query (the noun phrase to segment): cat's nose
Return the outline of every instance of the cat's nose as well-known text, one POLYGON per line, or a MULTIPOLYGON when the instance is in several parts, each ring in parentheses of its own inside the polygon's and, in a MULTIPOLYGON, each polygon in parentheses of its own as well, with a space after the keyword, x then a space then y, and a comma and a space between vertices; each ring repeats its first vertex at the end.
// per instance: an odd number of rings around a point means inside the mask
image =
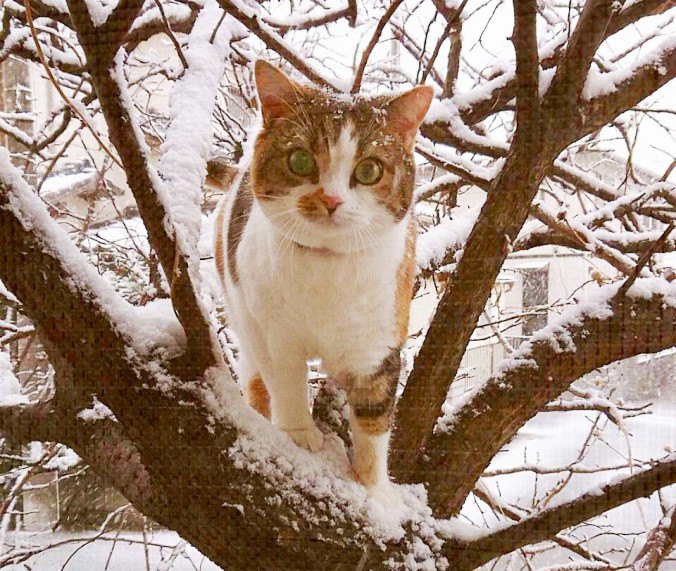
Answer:
POLYGON ((321 199, 328 211, 329 215, 332 215, 336 210, 343 202, 343 200, 336 196, 332 195, 322 194, 321 199))

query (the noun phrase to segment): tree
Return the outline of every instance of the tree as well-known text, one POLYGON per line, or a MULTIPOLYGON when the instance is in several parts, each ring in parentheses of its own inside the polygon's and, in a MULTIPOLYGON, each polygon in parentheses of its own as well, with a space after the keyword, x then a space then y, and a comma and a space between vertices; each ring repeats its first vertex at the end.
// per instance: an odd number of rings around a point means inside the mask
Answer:
MULTIPOLYGON (((671 30, 673 1, 513 2, 512 55, 481 69, 463 40, 466 28, 477 24, 481 41, 494 13, 511 14, 508 2, 352 2, 328 9, 319 2, 163 1, 121 0, 104 8, 75 0, 66 4, 29 0, 4 4, 1 58, 13 56, 40 64, 64 101, 33 137, 13 126, 23 115, 0 115, 0 129, 22 147, 21 153, 0 153, 0 278, 33 325, 54 369, 54 395, 28 404, 0 408, 1 430, 12 443, 40 441, 65 443, 142 513, 178 533, 223 568, 321 568, 442 567, 468 570, 530 544, 553 539, 596 568, 613 567, 600 556, 556 534, 592 517, 676 482, 676 458, 671 454, 601 488, 527 515, 488 496, 479 479, 497 453, 532 418, 585 374, 612 362, 676 346, 676 288, 671 270, 653 262, 655 253, 672 251, 676 192, 667 172, 651 181, 636 171, 630 151, 624 181, 613 185, 579 167, 573 159, 577 148, 592 148, 619 133, 631 152, 635 138, 634 118, 670 116, 650 98, 676 75, 676 44, 658 37, 671 30), (281 61, 296 75, 330 90, 364 91, 426 81, 435 87, 438 99, 422 128, 417 152, 431 165, 447 173, 427 184, 417 196, 440 209, 439 234, 445 250, 421 262, 422 276, 443 276, 446 284, 399 401, 391 453, 391 472, 399 483, 424 483, 405 492, 407 511, 379 519, 364 491, 344 476, 339 462, 295 450, 284 436, 245 406, 229 369, 199 269, 200 191, 215 147, 235 162, 246 145, 247 132, 232 105, 255 106, 249 80, 252 61, 260 55, 281 61), (49 173, 76 136, 97 144, 110 168, 122 169, 151 244, 164 277, 146 267, 158 297, 169 296, 172 312, 143 311, 127 302, 91 265, 21 175, 49 173), (614 267, 618 276, 518 347, 496 375, 470 396, 443 429, 434 429, 461 360, 509 252, 553 244, 588 253, 614 267), (467 535, 456 517, 472 493, 513 522, 467 535), (485 201, 464 235, 442 232, 444 220, 463 221, 451 198, 471 186, 485 191, 485 201), (164 61, 140 50, 144 41, 160 33, 171 39, 177 60, 164 61), (331 58, 337 40, 357 37, 350 83, 341 80, 350 68, 331 58), (158 114, 151 97, 158 85, 173 92, 169 116, 158 114), (83 415, 95 396, 113 415, 83 415), (158 140, 162 141, 159 172, 149 159, 158 140), (571 199, 580 200, 585 215, 565 209, 571 199), (386 55, 375 57, 385 38, 392 47, 386 55), (530 219, 541 222, 533 231, 521 232, 530 219), (614 37, 634 39, 613 50, 614 37), (554 200, 536 200, 539 191, 554 200)), ((646 539, 636 568, 656 569, 676 540, 673 521, 667 517, 646 539)), ((573 385, 578 405, 618 411, 608 399, 588 399, 573 385)))

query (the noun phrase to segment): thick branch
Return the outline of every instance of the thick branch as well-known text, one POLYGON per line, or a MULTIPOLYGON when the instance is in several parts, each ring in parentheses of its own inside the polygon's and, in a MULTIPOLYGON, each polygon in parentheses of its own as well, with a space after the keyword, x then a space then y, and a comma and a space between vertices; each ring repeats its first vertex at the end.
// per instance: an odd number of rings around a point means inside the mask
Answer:
MULTIPOLYGON (((10 166, 7 153, 3 148, 0 161, 0 249, 4 253, 0 258, 0 276, 3 282, 23 304, 22 310, 33 320, 42 340, 47 346, 58 347, 58 357, 65 365, 93 359, 103 360, 102 364, 114 370, 113 364, 116 357, 124 356, 126 344, 119 331, 114 328, 109 310, 125 303, 94 271, 73 273, 77 266, 85 266, 87 262, 70 242, 65 234, 49 217, 44 207, 21 178, 19 172, 10 166), (100 297, 103 291, 108 299, 108 307, 103 307, 100 297), (108 348, 103 359, 99 354, 101 346, 108 348), (54 301, 50 304, 44 303, 47 298, 54 301), (66 258, 72 265, 67 267, 66 258)), ((93 379, 86 375, 73 380, 76 394, 87 395, 101 387, 98 383, 112 382, 112 378, 93 379)))
POLYGON ((607 28, 607 36, 613 35, 627 26, 645 17, 662 13, 676 6, 676 1, 672 0, 642 0, 634 2, 613 16, 607 28))
MULTIPOLYGON (((403 482, 421 477, 417 468, 425 457, 425 444, 430 436, 473 331, 491 293, 492 287, 518 233, 528 217, 529 207, 544 176, 545 166, 553 160, 556 151, 540 140, 540 120, 520 124, 509 154, 499 175, 493 182, 479 217, 468 239, 460 262, 440 301, 404 392, 397 406, 397 421, 393 440, 392 473, 403 482)), ((538 94, 530 83, 534 73, 530 66, 538 54, 531 54, 520 69, 527 76, 524 80, 529 87, 524 89, 523 96, 530 100, 538 94)), ((519 42, 531 44, 533 40, 522 36, 535 33, 535 26, 520 21, 519 42)), ((526 117, 537 117, 537 111, 524 110, 526 117)), ((521 15, 527 19, 535 16, 521 15)))
MULTIPOLYGON (((215 362, 212 350, 212 341, 208 324, 204 316, 188 273, 188 261, 177 245, 175 236, 170 232, 166 223, 170 216, 155 187, 158 182, 151 179, 148 161, 134 131, 134 121, 123 101, 121 87, 112 75, 122 71, 115 69, 115 65, 102 50, 100 42, 78 28, 78 35, 87 56, 87 65, 107 124, 110 139, 116 148, 127 173, 127 181, 136 201, 140 213, 148 232, 149 240, 157 253, 165 273, 171 284, 172 301, 188 338, 188 349, 185 362, 197 376, 215 362)), ((87 8, 83 0, 70 0, 69 4, 74 22, 82 22, 86 31, 91 29, 87 8)))
MULTIPOLYGON (((565 235, 548 230, 529 233, 514 244, 514 251, 523 251, 546 245, 560 246, 581 251, 589 251, 585 243, 567 234, 565 235)), ((613 232, 604 232, 603 236, 596 238, 610 248, 626 254, 642 254, 653 246, 656 238, 655 233, 650 233, 644 237, 638 234, 639 239, 625 240, 621 237, 613 238, 613 232)), ((676 250, 676 240, 670 239, 659 244, 655 252, 660 253, 672 252, 676 250)))
MULTIPOLYGON (((515 0, 513 4, 515 21, 512 40, 516 55, 517 89, 516 112, 516 131, 515 138, 526 136, 532 139, 532 132, 539 133, 538 127, 540 120, 539 73, 539 61, 536 28, 537 2, 533 0, 515 0)), ((537 144, 537 140, 530 143, 537 144)))
POLYGON ((614 0, 589 0, 585 5, 576 27, 557 66, 557 71, 545 98, 544 105, 548 111, 549 129, 560 129, 560 117, 557 113, 562 112, 566 114, 570 113, 579 98, 594 56, 599 46, 605 37, 608 24, 613 14, 615 4, 614 0))
MULTIPOLYGON (((429 461, 422 463, 417 476, 429 482, 430 501, 445 513, 456 513, 493 456, 508 442, 522 425, 585 373, 612 362, 644 353, 657 352, 676 345, 676 308, 673 302, 676 286, 658 278, 640 281, 646 290, 657 292, 649 299, 632 298, 617 292, 607 303, 585 315, 572 314, 558 325, 551 325, 536 336, 532 344, 528 342, 513 355, 507 369, 488 381, 456 415, 449 432, 438 432, 432 437, 427 450, 429 461)), ((617 289, 616 285, 606 287, 617 289)))
POLYGON ((600 128, 623 112, 633 107, 676 77, 676 45, 666 43, 663 47, 642 58, 643 64, 635 68, 627 78, 617 82, 614 89, 607 93, 600 95, 581 103, 578 116, 571 126, 577 139, 600 128))

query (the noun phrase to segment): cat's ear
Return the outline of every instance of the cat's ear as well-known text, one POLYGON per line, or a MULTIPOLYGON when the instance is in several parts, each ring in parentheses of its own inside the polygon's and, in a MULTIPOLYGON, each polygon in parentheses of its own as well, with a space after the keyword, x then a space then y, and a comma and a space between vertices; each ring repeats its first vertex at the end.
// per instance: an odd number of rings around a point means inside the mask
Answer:
POLYGON ((292 81, 282 72, 268 62, 258 59, 255 63, 255 75, 256 87, 264 122, 280 117, 292 112, 298 101, 299 95, 305 92, 306 88, 292 81))
POLYGON ((392 99, 385 107, 388 127, 402 138, 405 147, 408 149, 412 148, 416 133, 430 106, 433 96, 433 89, 428 86, 417 86, 409 91, 392 99))

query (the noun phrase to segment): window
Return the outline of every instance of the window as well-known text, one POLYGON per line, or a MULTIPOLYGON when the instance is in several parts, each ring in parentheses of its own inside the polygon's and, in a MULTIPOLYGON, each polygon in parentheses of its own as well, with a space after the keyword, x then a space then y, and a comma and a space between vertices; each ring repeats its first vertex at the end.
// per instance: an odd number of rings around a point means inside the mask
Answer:
POLYGON ((535 313, 532 315, 527 315, 523 325, 523 335, 528 336, 547 325, 548 284, 549 266, 550 265, 546 264, 538 268, 525 268, 521 269, 522 277, 522 304, 524 313, 535 313))

